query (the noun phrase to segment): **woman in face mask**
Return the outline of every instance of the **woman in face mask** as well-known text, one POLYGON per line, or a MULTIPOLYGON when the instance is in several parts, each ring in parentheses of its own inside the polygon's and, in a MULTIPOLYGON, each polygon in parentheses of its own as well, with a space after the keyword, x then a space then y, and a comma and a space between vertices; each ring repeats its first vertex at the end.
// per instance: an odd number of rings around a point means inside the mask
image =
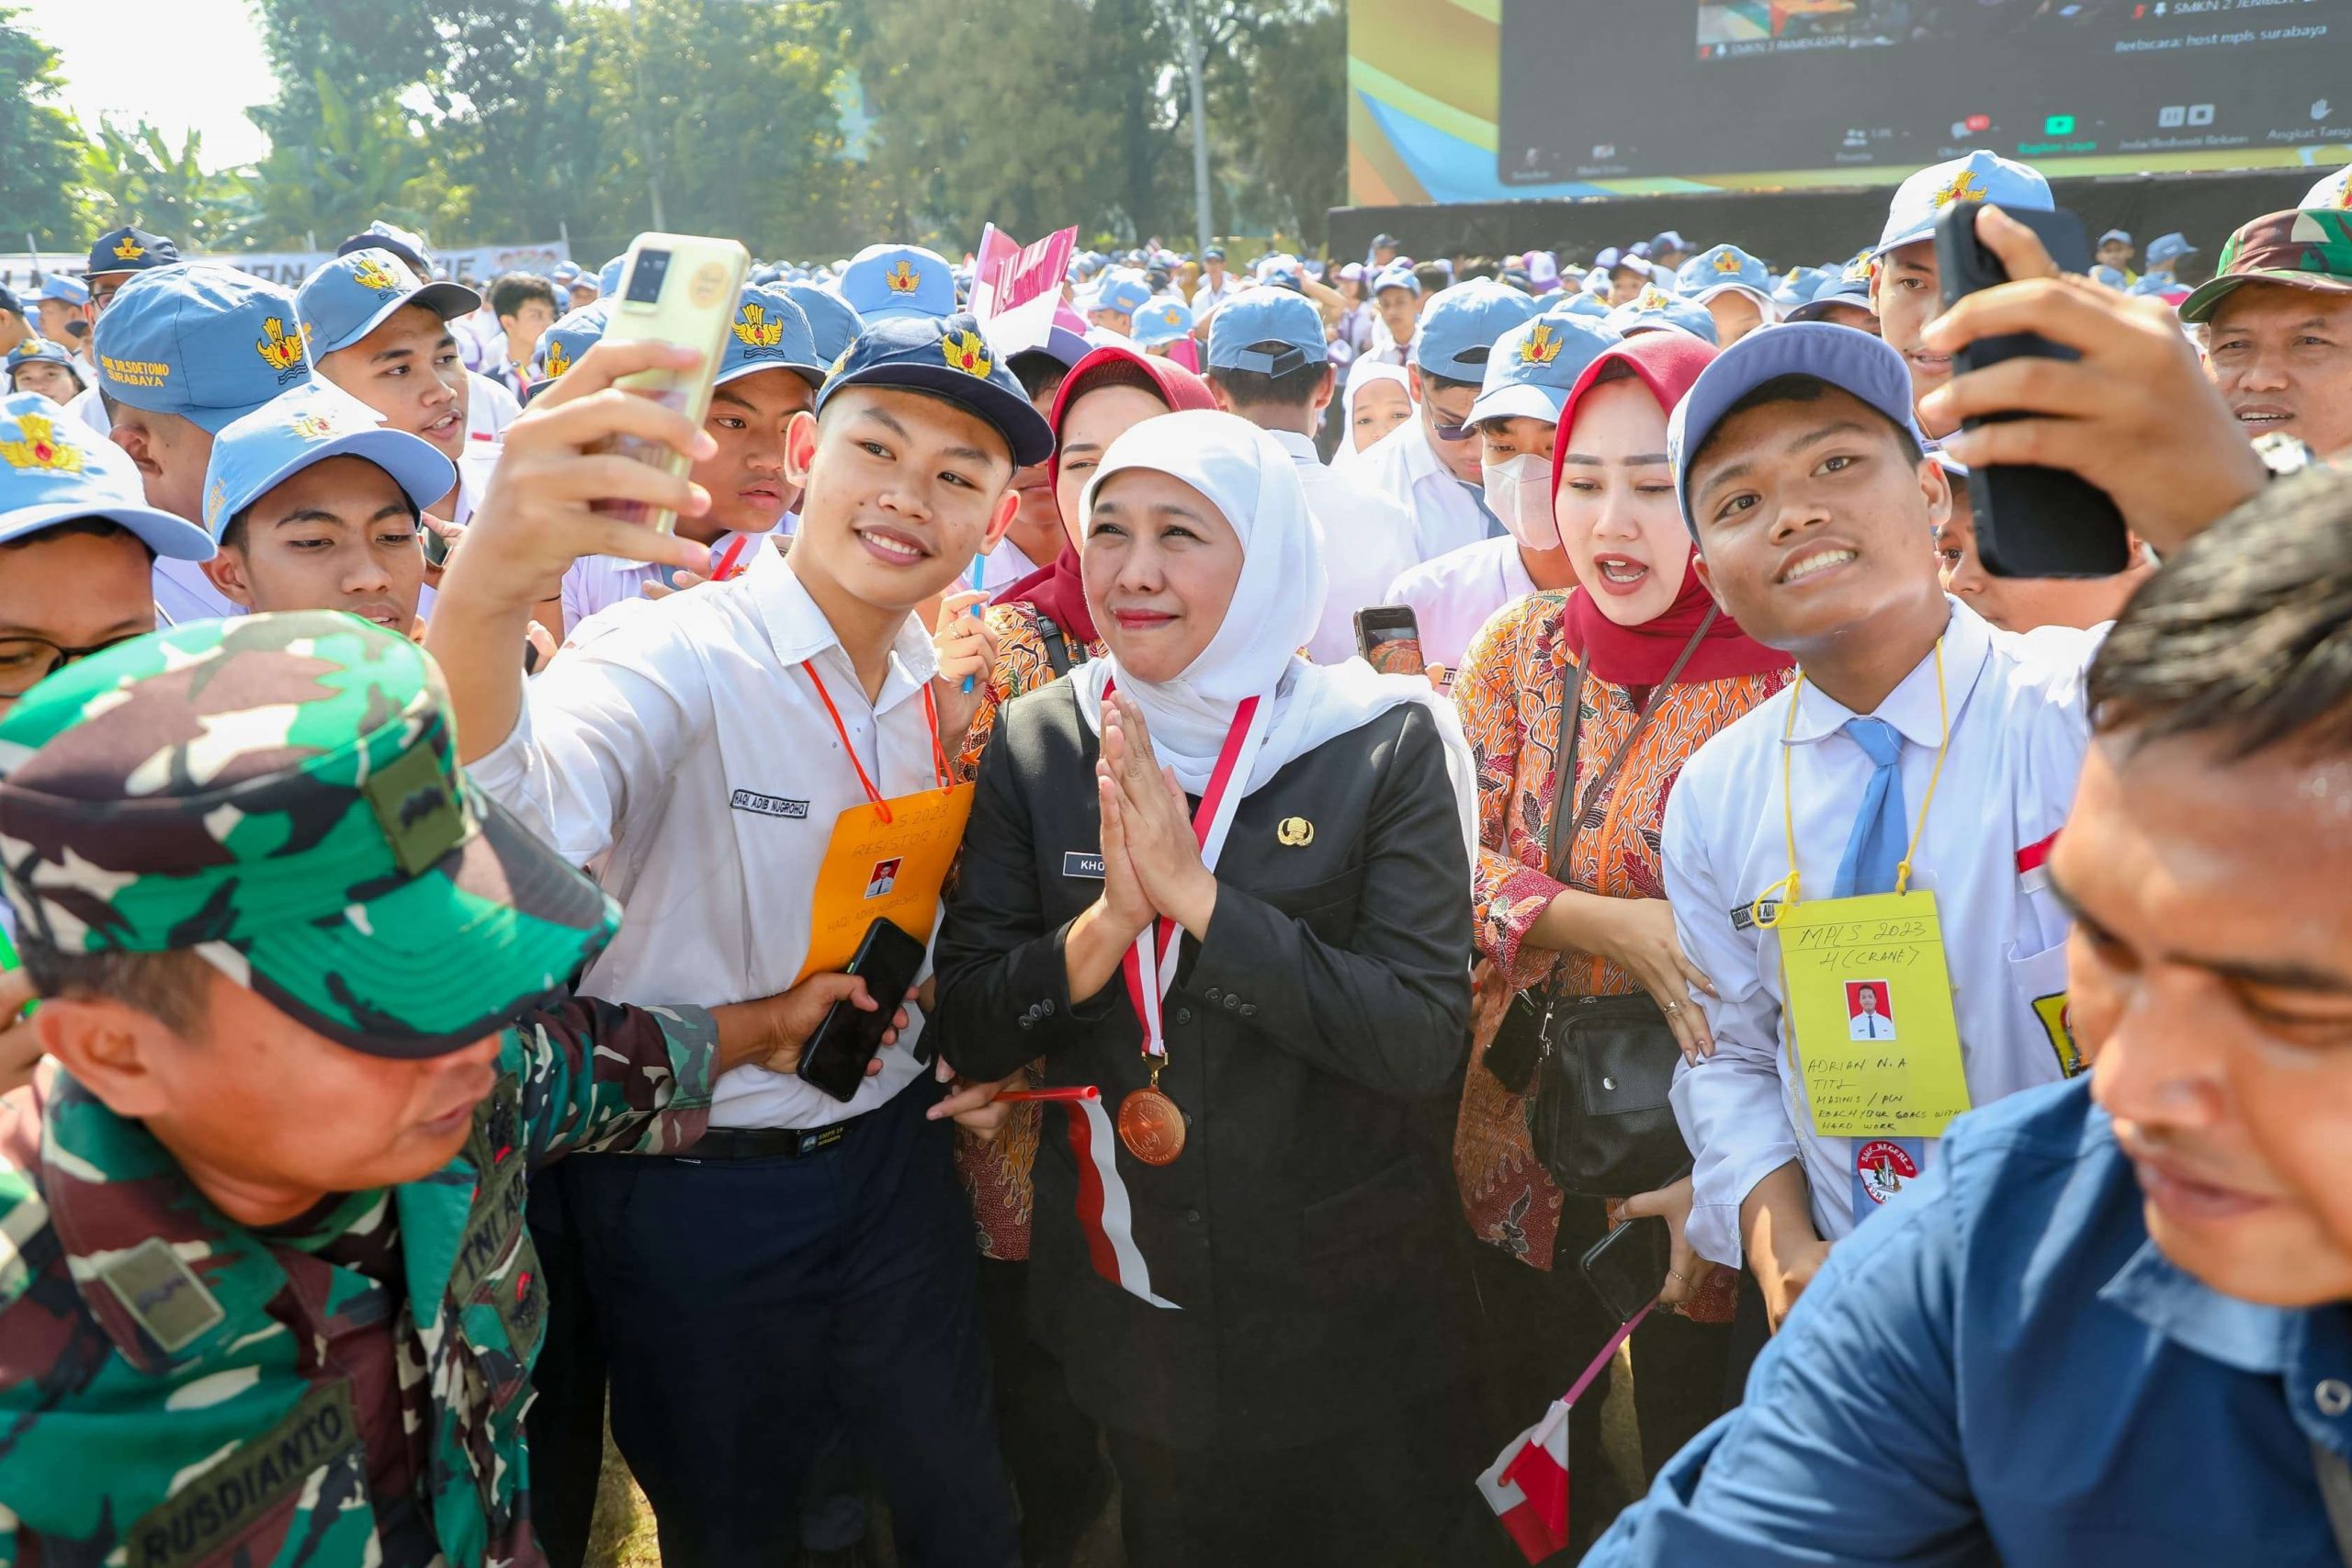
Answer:
POLYGON ((1460 1072, 1469 1001, 1469 859, 1475 784, 1451 708, 1421 679, 1298 659, 1323 610, 1321 547, 1293 460, 1270 435, 1235 415, 1184 412, 1142 422, 1114 442, 1082 497, 1084 592, 1109 656, 1007 707, 981 765, 958 878, 938 938, 935 1029, 957 1071, 995 1079, 1042 1055, 1046 1086, 1075 1095, 1068 1136, 1060 1110, 1036 1156, 1030 1319, 1059 1352, 1080 1406, 1107 1427, 1129 1563, 1421 1564, 1454 1561, 1442 1542, 1482 1461, 1466 1440, 1471 1300, 1452 1192, 1431 1159, 1429 1113, 1460 1072), (1301 1506, 1329 1494, 1337 1476, 1345 1507, 1301 1506))
POLYGON ((1424 659, 1432 666, 1455 670, 1479 629, 1498 610, 1532 592, 1572 588, 1577 580, 1551 514, 1548 496, 1549 470, 1559 412, 1579 374, 1595 356, 1620 340, 1616 332, 1589 318, 1555 310, 1523 323, 1500 337, 1490 353, 1480 391, 1464 423, 1481 441, 1484 502, 1505 533, 1436 557, 1404 573, 1391 588, 1388 603, 1407 604, 1415 611, 1424 659))
MULTIPOLYGON (((1647 992, 1688 1055, 1707 1038, 1698 995, 1714 988, 1680 951, 1657 857, 1666 800, 1681 766, 1702 744, 1792 679, 1790 659, 1753 641, 1716 611, 1697 579, 1666 455, 1668 414, 1715 353, 1693 335, 1658 331, 1610 346, 1586 366, 1569 391, 1532 503, 1554 521, 1577 589, 1537 593, 1489 622, 1476 639, 1453 692, 1479 766, 1481 843, 1476 871, 1479 965, 1474 1048, 1454 1145, 1460 1195, 1476 1235, 1489 1343, 1500 1351, 1488 1371, 1501 1406, 1540 1412, 1616 1327, 1577 1274, 1577 1261, 1612 1223, 1604 1200, 1564 1193, 1535 1156, 1519 1068, 1493 1046, 1519 993, 1548 986, 1560 999, 1647 992), (1575 830, 1555 837, 1563 752, 1574 758, 1575 830), (1581 670, 1573 734, 1562 730, 1572 670, 1581 670)), ((1687 1179, 1665 1192, 1635 1195, 1624 1212, 1669 1219, 1674 1251, 1662 1303, 1690 1315, 1655 1312, 1632 1339, 1643 1453, 1655 1468, 1724 1408, 1732 1275, 1698 1260, 1680 1239, 1690 1192, 1687 1179)), ((1603 1484, 1577 1494, 1577 1540, 1597 1535, 1624 1499, 1607 1494, 1598 1421, 1570 1424, 1571 1469, 1603 1484)))

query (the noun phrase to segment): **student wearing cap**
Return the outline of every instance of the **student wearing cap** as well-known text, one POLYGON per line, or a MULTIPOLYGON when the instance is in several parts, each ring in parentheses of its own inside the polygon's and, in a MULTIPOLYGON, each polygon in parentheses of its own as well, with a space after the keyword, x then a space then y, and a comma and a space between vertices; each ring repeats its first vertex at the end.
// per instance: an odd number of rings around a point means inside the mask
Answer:
MULTIPOLYGON (((1951 380, 1951 357, 1927 347, 1924 329, 1944 310, 1934 236, 1938 215, 1955 200, 1980 200, 2012 210, 2052 210, 2054 204, 2047 180, 2036 169, 1982 150, 1912 174, 1896 188, 1878 245, 1870 253, 1871 301, 1884 341, 1902 355, 1911 373, 1916 397, 1921 399, 1951 380)), ((1926 437, 1940 440, 1953 431, 1923 415, 1917 421, 1926 437)))
POLYGON ((1093 329, 1132 338, 1135 329, 1135 316, 1150 303, 1150 291, 1141 278, 1122 269, 1106 272, 1090 294, 1082 299, 1078 307, 1093 329))
POLYGON ((496 320, 499 334, 495 343, 485 345, 492 351, 482 373, 519 398, 538 338, 560 313, 553 286, 547 279, 528 273, 510 272, 493 280, 483 298, 496 320))
POLYGON ((1171 297, 1151 299, 1134 314, 1131 335, 1136 346, 1148 354, 1172 358, 1197 373, 1198 366, 1191 360, 1190 340, 1195 324, 1192 310, 1180 299, 1171 297))
MULTIPOLYGON (((764 995, 800 974, 819 933, 819 874, 842 814, 866 802, 926 797, 943 784, 931 642, 910 613, 950 584, 1013 517, 1012 473, 1046 455, 1050 433, 968 317, 911 316, 873 323, 786 433, 785 482, 807 492, 792 551, 756 550, 741 575, 659 601, 574 647, 528 686, 509 655, 535 603, 580 556, 625 553, 699 570, 708 551, 588 509, 612 483, 508 498, 508 480, 560 468, 623 429, 707 462, 721 444, 651 400, 595 396, 625 372, 689 365, 693 352, 649 344, 598 344, 509 431, 499 473, 445 580, 427 640, 447 672, 474 784, 516 806, 569 863, 588 864, 637 919, 593 969, 589 987, 611 998, 764 995)), ((665 1557, 683 1564, 754 1562, 775 1550, 776 1497, 797 1498, 814 1460, 842 1427, 885 1477, 905 1561, 1008 1568, 1017 1550, 974 1303, 970 1208, 954 1177, 948 1116, 981 1111, 987 1088, 946 1097, 910 1051, 895 1051, 846 1103, 786 1074, 731 1073, 715 1086, 712 1134, 693 1161, 598 1161, 573 1173, 568 1191, 610 1371, 614 1436, 660 1516, 665 1557)), ((622 496, 704 518, 715 499, 692 481, 639 465, 622 496)))
MULTIPOLYGON (((149 504, 196 522, 203 518, 203 485, 216 433, 312 375, 295 299, 283 289, 244 273, 209 265, 180 264, 140 272, 119 290, 98 321, 96 337, 100 394, 114 440, 139 467, 149 504)), ((157 562, 154 599, 165 624, 240 614, 242 609, 191 563, 169 559, 157 562)))
POLYGON ((1479 394, 1464 423, 1479 445, 1485 508, 1501 520, 1506 532, 1430 557, 1396 577, 1383 601, 1414 610, 1424 660, 1451 675, 1457 671, 1482 626, 1506 606, 1532 592, 1571 589, 1577 582, 1550 504, 1550 477, 1559 410, 1592 358, 1621 339, 1613 328, 1555 310, 1513 327, 1495 345, 1479 394))
POLYGON ((1718 330, 1714 315, 1705 307, 1654 285, 1646 286, 1633 299, 1609 311, 1605 319, 1609 327, 1623 337, 1656 331, 1676 331, 1695 338, 1712 347, 1716 345, 1718 330))
POLYGON ((0 354, 4 354, 20 344, 37 340, 38 334, 28 321, 22 304, 16 294, 4 285, 0 285, 0 354))
POLYGON ((2177 269, 2185 259, 2199 253, 2181 233, 2176 231, 2160 236, 2149 243, 2146 254, 2146 270, 2133 287, 2135 292, 2169 295, 2187 291, 2187 285, 2177 279, 2177 269))
POLYGON ((2352 447, 2352 224, 2341 209, 2283 211, 2256 220, 2231 235, 2215 276, 2189 294, 2178 308, 2181 321, 2204 327, 2206 366, 2250 437, 2287 434, 2326 455, 2352 447))
POLYGON ((342 610, 404 637, 414 633, 424 579, 422 513, 454 484, 454 464, 422 437, 386 423, 376 411, 328 383, 311 382, 290 390, 226 426, 215 438, 205 485, 205 525, 220 549, 202 570, 221 592, 247 611, 342 610))
POLYGON ((842 272, 836 286, 842 298, 868 326, 881 321, 914 317, 943 319, 957 310, 957 294, 952 267, 945 258, 923 247, 876 243, 862 249, 842 272))
POLYGON ((1319 314, 1306 299, 1286 290, 1261 288, 1224 305, 1211 325, 1208 379, 1221 407, 1268 432, 1295 462, 1310 519, 1319 531, 1326 580, 1321 619, 1306 645, 1308 658, 1318 664, 1338 663, 1355 656, 1354 613, 1385 603, 1387 586, 1419 559, 1412 518, 1395 499, 1323 464, 1314 440, 1338 384, 1319 314))
POLYGON ((1204 316, 1210 310, 1239 292, 1243 286, 1240 279, 1227 270, 1226 254, 1222 247, 1212 245, 1203 252, 1201 276, 1191 296, 1191 303, 1196 314, 1204 316))
POLYGON ((1421 287, 1410 265, 1393 265, 1373 276, 1368 286, 1377 326, 1366 328, 1370 345, 1364 352, 1363 358, 1403 367, 1410 364, 1410 350, 1418 328, 1421 303, 1421 287))
POLYGON ((89 288, 82 279, 51 272, 21 297, 24 303, 34 308, 32 320, 40 338, 65 346, 88 369, 95 369, 86 360, 92 312, 89 288))
POLYGON ((1608 288, 1606 301, 1612 309, 1624 304, 1637 297, 1642 288, 1656 281, 1651 264, 1629 250, 1618 250, 1613 248, 1603 252, 1596 265, 1606 270, 1608 288))
MULTIPOLYGON (((707 558, 691 570, 701 578, 729 577, 748 568, 779 525, 798 491, 787 479, 786 437, 795 419, 809 408, 826 376, 805 316, 783 290, 773 286, 746 286, 726 342, 704 426, 717 450, 695 462, 688 478, 711 498, 706 513, 676 519, 675 536, 707 547, 707 558)), ((676 573, 657 559, 597 556, 580 558, 564 572, 561 592, 562 630, 568 638, 584 620, 613 605, 642 599, 649 586, 675 586, 676 573)))
POLYGON ((1871 269, 1867 255, 1838 270, 1836 276, 1823 282, 1811 298, 1787 313, 1789 321, 1825 321, 1880 336, 1882 328, 1873 305, 1874 294, 1871 269))
POLYGON ((2127 287, 2136 280, 2137 276, 2131 271, 2131 265, 2136 252, 2132 235, 2120 229, 2110 229, 2100 235, 2094 254, 2095 265, 2111 269, 2122 277, 2122 286, 2127 287))
POLYGON ((1442 290, 1430 300, 1413 344, 1408 384, 1419 415, 1411 424, 1393 431, 1362 456, 1363 470, 1354 476, 1404 503, 1414 518, 1416 553, 1423 561, 1505 532, 1484 502, 1480 441, 1468 422, 1497 340, 1538 313, 1533 301, 1519 291, 1489 280, 1468 283, 1442 290))
POLYGON ((1677 274, 1690 254, 1690 244, 1677 231, 1668 230, 1650 239, 1648 259, 1654 268, 1661 270, 1670 276, 1677 274))
POLYGON ((118 291, 141 272, 178 265, 180 258, 174 240, 129 226, 103 233, 93 244, 87 256, 83 278, 88 288, 93 315, 103 315, 118 291))
POLYGON ((297 1562, 330 1568, 396 1562, 537 1563, 521 1420, 544 1302, 520 1213, 532 1169, 579 1147, 675 1154, 702 1131, 713 1079, 745 1063, 789 1066, 843 981, 731 1008, 628 1009, 571 998, 569 980, 610 938, 619 918, 609 899, 462 777, 438 674, 413 643, 347 616, 307 612, 192 625, 119 642, 53 674, 0 717, 0 828, 20 953, 44 999, 35 1022, 53 1064, 0 1112, 0 1156, 19 1256, 0 1300, 0 1400, 12 1437, 0 1459, 1 1543, 23 1561, 62 1561, 96 1550, 161 1562, 297 1562))
POLYGON ((1771 276, 1762 262, 1735 245, 1718 245, 1684 262, 1675 278, 1676 288, 1684 298, 1707 310, 1715 323, 1717 346, 1727 348, 1758 326, 1779 320, 1780 307, 1773 299, 1771 276))
POLYGON ((5 359, 9 392, 37 392, 62 409, 85 389, 81 367, 63 346, 37 336, 24 339, 7 351, 5 359))
POLYGON ((833 288, 805 281, 788 281, 780 285, 783 292, 799 308, 808 323, 819 361, 830 367, 865 328, 864 319, 833 288))

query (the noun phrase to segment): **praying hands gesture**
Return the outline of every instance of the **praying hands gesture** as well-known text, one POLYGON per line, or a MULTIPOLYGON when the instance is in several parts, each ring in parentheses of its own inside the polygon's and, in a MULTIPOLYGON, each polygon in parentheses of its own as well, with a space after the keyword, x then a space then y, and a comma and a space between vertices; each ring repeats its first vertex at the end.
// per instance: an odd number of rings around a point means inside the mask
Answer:
POLYGON ((1065 940, 1064 954, 1069 996, 1076 1002, 1091 998, 1118 974, 1124 955, 1155 919, 1175 919, 1195 940, 1204 940, 1216 900, 1217 884, 1202 861, 1187 800, 1171 773, 1156 766, 1145 719, 1130 702, 1114 693, 1103 704, 1101 754, 1095 766, 1104 878, 1101 897, 1074 921, 1065 940))

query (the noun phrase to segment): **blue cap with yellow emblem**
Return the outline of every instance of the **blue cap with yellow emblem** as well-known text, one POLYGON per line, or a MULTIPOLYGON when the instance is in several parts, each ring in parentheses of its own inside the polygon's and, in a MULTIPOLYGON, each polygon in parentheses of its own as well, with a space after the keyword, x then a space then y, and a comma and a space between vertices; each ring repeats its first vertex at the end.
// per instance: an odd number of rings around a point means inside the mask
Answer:
POLYGON ((944 318, 956 312, 956 296, 952 268, 945 258, 928 249, 907 245, 876 244, 865 247, 854 257, 839 279, 840 294, 869 326, 880 321, 899 318, 944 318))
POLYGON ((580 356, 602 338, 609 323, 611 305, 608 299, 601 299, 567 313, 541 333, 530 366, 531 382, 526 399, 569 370, 580 356))
POLYGON ((142 273, 123 287, 96 325, 94 347, 102 391, 119 401, 147 412, 180 415, 212 434, 312 375, 295 298, 281 288, 245 273, 223 267, 182 264, 142 273))
POLYGON ((21 296, 23 303, 31 304, 46 301, 56 301, 75 307, 86 305, 91 298, 87 284, 78 278, 61 274, 51 273, 44 275, 21 296))
POLYGON ((955 404, 993 426, 1005 440, 1016 468, 1046 462, 1054 446, 1053 430, 1033 405, 1018 379, 999 361, 975 318, 967 312, 940 318, 902 315, 875 322, 855 339, 834 366, 813 406, 820 417, 831 399, 851 387, 895 388, 925 393, 955 404))
POLYGON ((624 253, 608 260, 598 271, 596 278, 601 297, 608 298, 617 292, 628 264, 628 254, 624 253))
POLYGON ((89 251, 85 276, 90 277, 142 271, 179 264, 180 258, 174 240, 129 226, 102 234, 89 251))
POLYGON ((178 559, 204 559, 215 553, 211 539, 193 523, 144 504, 141 474, 123 450, 38 393, 0 395, 0 544, 13 541, 81 517, 108 520, 134 535, 158 556, 178 559))
POLYGON ((2032 166, 1978 149, 1962 157, 1919 171, 1902 182, 1891 202, 1889 216, 1873 255, 1882 255, 1895 247, 1931 239, 1939 212, 1958 200, 1982 201, 2014 210, 2051 210, 2055 204, 2047 179, 2032 166))
POLYGON ((1133 315, 1148 305, 1152 298, 1150 288, 1141 276, 1122 269, 1106 273, 1095 289, 1076 303, 1081 312, 1099 310, 1133 315))
POLYGON ((1635 298, 1608 313, 1607 323, 1624 338, 1653 331, 1682 331, 1712 345, 1720 341, 1713 319, 1705 307, 1653 284, 1645 286, 1635 298))
POLYGON ((754 285, 743 288, 713 384, 721 385, 763 370, 783 369, 800 376, 813 390, 825 378, 827 363, 819 357, 808 318, 784 288, 754 285))
POLYGON ((820 365, 831 366, 865 327, 858 312, 831 288, 804 280, 784 282, 782 289, 800 309, 809 326, 820 365))
POLYGON ((56 365, 67 370, 74 378, 77 385, 86 386, 81 367, 63 345, 37 336, 28 336, 8 350, 5 358, 5 367, 10 378, 10 389, 14 389, 14 373, 22 366, 37 363, 56 365))
POLYGON ((314 359, 358 344, 404 306, 418 305, 446 321, 477 310, 482 301, 476 291, 453 282, 419 283, 415 275, 389 249, 371 246, 339 255, 315 268, 296 292, 297 309, 314 359))
POLYGON ((1195 323, 1191 308, 1178 299, 1164 298, 1152 299, 1133 314, 1134 330, 1131 335, 1138 346, 1148 349, 1177 342, 1190 335, 1195 323))
POLYGON ((455 466, 422 437, 384 426, 379 414, 326 381, 316 381, 293 389, 233 422, 217 434, 207 469, 203 502, 204 526, 218 540, 232 520, 295 475, 331 457, 351 456, 370 462, 391 477, 419 512, 439 501, 457 480, 455 466))
POLYGON ((1509 330, 1497 341, 1488 358, 1479 394, 1470 411, 1464 425, 1476 425, 1489 420, 1520 417, 1556 423, 1570 391, 1589 363, 1622 338, 1612 326, 1560 309, 1539 315, 1509 330))
POLYGON ((1772 297, 1773 278, 1762 261, 1735 245, 1720 244, 1686 261, 1676 275, 1675 286, 1681 295, 1699 305, 1724 293, 1736 291, 1751 296, 1763 309, 1769 321, 1779 308, 1772 297))

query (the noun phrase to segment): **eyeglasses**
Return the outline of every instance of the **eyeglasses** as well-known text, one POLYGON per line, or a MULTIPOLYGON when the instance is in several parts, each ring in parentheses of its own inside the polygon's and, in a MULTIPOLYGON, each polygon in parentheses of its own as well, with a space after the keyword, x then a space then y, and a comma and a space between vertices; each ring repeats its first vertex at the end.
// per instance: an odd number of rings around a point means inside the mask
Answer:
POLYGON ((22 696, 42 680, 68 664, 103 651, 142 634, 132 633, 88 647, 63 647, 40 637, 19 636, 0 637, 0 698, 12 699, 22 696))
POLYGON ((1473 427, 1467 423, 1448 423, 1433 402, 1425 400, 1422 405, 1422 412, 1437 440, 1448 443, 1458 443, 1469 438, 1473 433, 1473 427))

